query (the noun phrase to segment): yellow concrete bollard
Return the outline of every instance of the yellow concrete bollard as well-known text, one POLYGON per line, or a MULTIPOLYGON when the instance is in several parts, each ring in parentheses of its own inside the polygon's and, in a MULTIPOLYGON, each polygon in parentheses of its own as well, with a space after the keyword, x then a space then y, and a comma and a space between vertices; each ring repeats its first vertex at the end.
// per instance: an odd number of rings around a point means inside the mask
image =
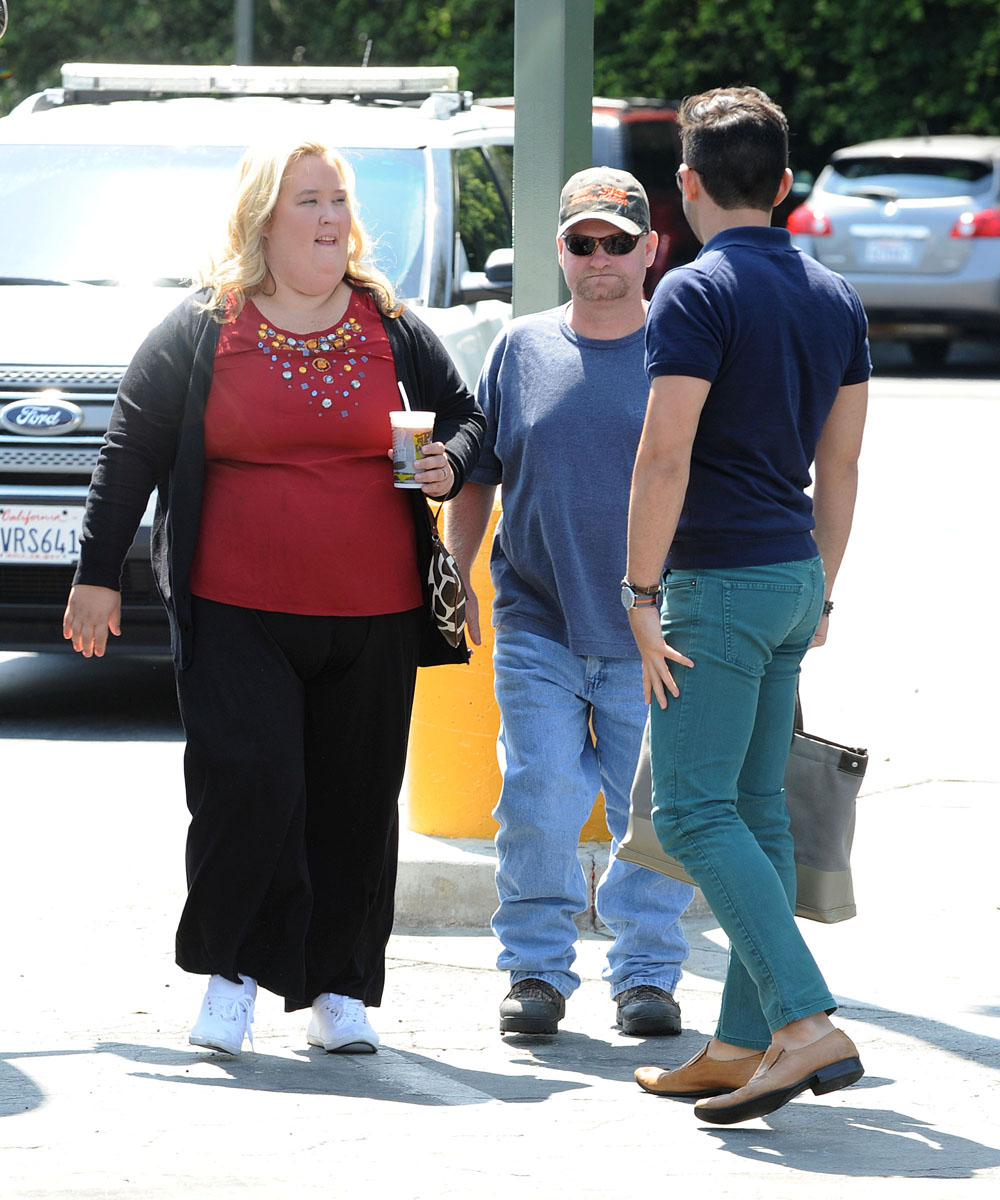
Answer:
MULTIPOLYGON (((408 827, 418 833, 457 838, 492 838, 497 826, 491 814, 500 793, 501 779, 496 757, 496 740, 499 727, 499 712, 494 696, 492 658, 493 637, 490 619, 493 591, 489 573, 490 546, 502 508, 497 500, 481 550, 473 566, 471 584, 479 599, 482 645, 474 648, 470 666, 439 666, 419 671, 410 734, 408 768, 408 827)), ((610 841, 603 810, 603 795, 598 796, 580 840, 610 841)))

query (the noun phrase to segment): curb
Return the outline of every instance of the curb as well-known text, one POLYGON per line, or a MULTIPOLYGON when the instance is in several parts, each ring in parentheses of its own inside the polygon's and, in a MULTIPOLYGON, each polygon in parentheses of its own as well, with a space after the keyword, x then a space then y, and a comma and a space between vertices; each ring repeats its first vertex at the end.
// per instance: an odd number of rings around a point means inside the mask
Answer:
MULTIPOLYGON (((495 881, 496 853, 492 839, 464 838, 456 839, 420 834, 402 827, 400 835, 394 930, 460 929, 487 929, 497 905, 495 881)), ((608 932, 595 912, 595 888, 608 864, 610 843, 584 842, 579 845, 578 855, 588 886, 588 908, 575 919, 581 931, 608 932)), ((694 899, 685 914, 691 917, 706 915, 710 911, 700 891, 696 889, 694 899)))

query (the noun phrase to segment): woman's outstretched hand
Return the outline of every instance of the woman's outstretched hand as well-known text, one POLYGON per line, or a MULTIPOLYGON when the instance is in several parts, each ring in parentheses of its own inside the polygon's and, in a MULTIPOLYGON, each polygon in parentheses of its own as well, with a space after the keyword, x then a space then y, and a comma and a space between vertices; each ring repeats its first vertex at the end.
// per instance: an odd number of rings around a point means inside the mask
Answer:
POLYGON ((109 632, 118 637, 121 631, 121 594, 116 590, 94 585, 78 584, 71 589, 63 619, 63 637, 72 642, 73 649, 85 657, 104 656, 109 632))

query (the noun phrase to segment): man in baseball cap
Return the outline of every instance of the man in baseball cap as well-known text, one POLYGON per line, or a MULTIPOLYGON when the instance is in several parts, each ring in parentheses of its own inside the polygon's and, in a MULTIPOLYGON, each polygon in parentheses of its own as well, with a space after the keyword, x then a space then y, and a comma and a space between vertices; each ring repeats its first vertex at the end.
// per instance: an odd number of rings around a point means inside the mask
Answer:
MULTIPOLYGON (((648 383, 644 367, 644 277, 657 249, 645 190, 629 173, 598 166, 573 175, 562 191, 557 226, 557 253, 572 298, 567 305, 516 319, 501 332, 487 356, 477 389, 488 425, 481 457, 460 494, 445 506, 446 538, 466 582, 490 519, 497 485, 503 485, 503 514, 492 550, 495 689, 501 717, 498 755, 504 780, 496 811, 499 904, 492 926, 503 946, 497 965, 510 974, 510 991, 499 1007, 501 1033, 554 1034, 580 978, 572 969, 577 933, 573 917, 592 903, 578 854, 579 837, 599 791, 603 791, 608 829, 618 841, 626 834, 630 792, 646 718, 640 659, 617 593, 624 566, 629 479, 646 408, 648 383)), ((680 1033, 680 1010, 673 996, 687 948, 679 918, 692 897, 691 887, 613 858, 596 891, 596 910, 613 935, 604 972, 621 1032, 638 1037, 680 1033)), ((469 588, 466 620, 471 640, 480 644, 478 600, 469 588)))

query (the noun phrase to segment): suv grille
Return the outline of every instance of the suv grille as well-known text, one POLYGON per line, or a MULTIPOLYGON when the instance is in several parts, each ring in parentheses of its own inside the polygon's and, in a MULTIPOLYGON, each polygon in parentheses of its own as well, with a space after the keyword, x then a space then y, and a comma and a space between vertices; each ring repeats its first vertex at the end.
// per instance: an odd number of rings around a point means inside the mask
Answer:
POLYGON ((15 387, 24 387, 28 389, 56 388, 65 389, 109 389, 114 394, 123 375, 122 367, 77 367, 8 365, 0 368, 0 390, 15 387))
POLYGON ((58 477, 61 482, 88 485, 108 423, 123 369, 112 367, 75 367, 7 366, 0 369, 0 407, 18 400, 41 399, 42 392, 57 391, 60 398, 78 406, 84 412, 84 420, 78 429, 61 436, 27 436, 4 430, 0 433, 0 482, 14 482, 13 475, 38 479, 42 476, 58 477))
MULTIPOLYGON (((65 605, 76 569, 74 565, 30 564, 14 564, 3 567, 0 604, 46 604, 65 605)), ((160 601, 150 563, 141 560, 127 561, 122 576, 122 604, 158 605, 160 601)))
POLYGON ((99 447, 57 449, 47 444, 33 446, 26 440, 13 437, 0 438, 0 470, 6 474, 12 472, 32 472, 32 478, 37 477, 37 472, 70 473, 90 476, 98 458, 99 447))

